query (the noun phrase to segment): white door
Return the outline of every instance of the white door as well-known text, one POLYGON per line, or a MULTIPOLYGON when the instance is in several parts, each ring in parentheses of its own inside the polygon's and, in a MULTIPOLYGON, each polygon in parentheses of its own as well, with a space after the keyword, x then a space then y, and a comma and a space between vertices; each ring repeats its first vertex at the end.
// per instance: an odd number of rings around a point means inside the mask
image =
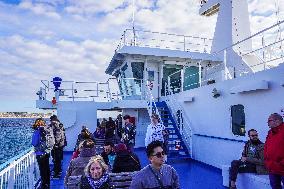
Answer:
POLYGON ((135 148, 141 147, 145 147, 145 139, 147 128, 147 126, 150 124, 150 120, 149 115, 147 109, 139 109, 138 112, 138 117, 136 129, 135 148))
POLYGON ((152 89, 151 91, 153 96, 155 99, 159 98, 159 92, 160 88, 159 83, 159 65, 158 63, 154 63, 148 62, 147 64, 146 79, 150 85, 152 89))

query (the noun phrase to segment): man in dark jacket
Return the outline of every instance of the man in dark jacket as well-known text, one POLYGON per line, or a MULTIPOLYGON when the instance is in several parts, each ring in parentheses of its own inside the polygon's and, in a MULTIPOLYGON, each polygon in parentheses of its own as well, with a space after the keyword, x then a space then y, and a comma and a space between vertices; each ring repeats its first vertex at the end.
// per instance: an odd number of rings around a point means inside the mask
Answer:
POLYGON ((53 170, 54 174, 53 173, 53 178, 60 178, 60 175, 62 171, 62 167, 61 162, 63 159, 63 149, 66 145, 66 141, 65 130, 63 126, 63 124, 61 124, 56 115, 54 115, 50 117, 50 122, 51 120, 50 126, 53 130, 53 132, 55 140, 55 144, 51 153, 53 158, 54 166, 53 170))
POLYGON ((237 178, 237 174, 240 173, 252 173, 263 174, 267 174, 267 171, 264 166, 264 162, 263 147, 264 147, 263 143, 259 140, 257 131, 254 129, 252 129, 248 131, 249 141, 246 142, 243 150, 241 159, 239 160, 234 160, 231 162, 230 175, 230 189, 234 189, 236 188, 236 184, 235 183, 237 178))
POLYGON ((130 122, 130 118, 132 118, 128 115, 125 115, 123 118, 125 122, 125 126, 124 126, 122 135, 122 139, 121 139, 122 141, 127 147, 130 151, 134 151, 133 150, 135 143, 135 137, 136 133, 135 126, 130 122))
POLYGON ((136 154, 133 153, 128 151, 126 145, 122 143, 121 143, 116 146, 115 147, 116 156, 114 162, 112 171, 113 173, 128 172, 132 172, 141 170, 141 167, 140 162, 136 154))
POLYGON ((115 123, 110 116, 109 119, 106 123, 106 129, 105 136, 106 140, 112 140, 114 136, 115 127, 115 123))
POLYGON ((270 184, 272 188, 273 189, 282 189, 281 184, 281 180, 284 187, 284 147, 283 149, 284 143, 284 128, 283 117, 277 113, 274 113, 269 116, 268 121, 268 125, 270 129, 266 138, 265 146, 264 149, 265 165, 267 168, 269 172, 270 184))
POLYGON ((103 158, 105 163, 110 166, 112 162, 111 163, 109 158, 114 159, 115 154, 114 149, 114 144, 110 141, 105 141, 104 147, 104 151, 101 154, 101 155, 103 158))

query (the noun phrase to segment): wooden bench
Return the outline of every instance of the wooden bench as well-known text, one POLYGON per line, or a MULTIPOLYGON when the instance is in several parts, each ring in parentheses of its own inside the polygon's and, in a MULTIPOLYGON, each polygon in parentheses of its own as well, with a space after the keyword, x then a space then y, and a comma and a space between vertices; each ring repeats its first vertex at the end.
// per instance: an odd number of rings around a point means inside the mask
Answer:
POLYGON ((115 186, 116 189, 128 189, 130 187, 133 176, 138 172, 124 172, 122 173, 110 173, 111 183, 111 185, 115 186))
MULTIPOLYGON (((104 146, 104 144, 106 140, 106 139, 102 138, 104 139, 99 138, 95 138, 95 144, 98 146, 104 146)), ((116 142, 115 138, 111 138, 113 139, 107 139, 109 141, 113 142, 114 145, 116 142)))
POLYGON ((68 178, 67 189, 80 189, 80 187, 81 175, 79 176, 71 176, 68 178))
MULTIPOLYGON (((127 189, 129 188, 133 177, 137 172, 125 172, 121 173, 109 173, 111 181, 111 185, 115 186, 116 189, 127 189)), ((68 178, 67 189, 79 189, 80 187, 80 185, 81 175, 79 176, 71 176, 68 178)))
MULTIPOLYGON (((239 173, 238 175, 236 184, 238 189, 249 189, 247 188, 256 189, 271 189, 268 175, 259 175, 252 173, 239 173)), ((222 169, 223 185, 227 187, 229 187, 229 171, 230 165, 224 165, 223 164, 222 169)))

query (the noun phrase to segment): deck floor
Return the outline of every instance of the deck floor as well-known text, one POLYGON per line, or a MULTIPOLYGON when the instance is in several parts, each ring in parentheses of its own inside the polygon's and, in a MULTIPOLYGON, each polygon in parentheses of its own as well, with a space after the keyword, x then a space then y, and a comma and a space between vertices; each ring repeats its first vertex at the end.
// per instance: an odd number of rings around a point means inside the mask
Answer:
MULTIPOLYGON (((175 168, 178 173, 180 179, 181 189, 227 189, 222 184, 222 179, 221 170, 211 166, 195 161, 190 160, 186 162, 182 161, 173 163, 169 163, 175 168)), ((71 158, 72 152, 64 152, 63 169, 63 173, 60 179, 55 180, 51 179, 51 189, 64 189, 64 176, 71 158)), ((135 152, 139 157, 142 167, 146 166, 149 163, 144 149, 135 149, 135 152)))

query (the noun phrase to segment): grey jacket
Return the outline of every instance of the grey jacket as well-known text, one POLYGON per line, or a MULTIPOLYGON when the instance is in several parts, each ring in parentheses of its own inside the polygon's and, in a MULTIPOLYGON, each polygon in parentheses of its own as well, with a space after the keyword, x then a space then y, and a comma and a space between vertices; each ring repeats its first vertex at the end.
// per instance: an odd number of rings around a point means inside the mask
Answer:
POLYGON ((171 189, 180 189, 179 179, 176 170, 172 167, 170 165, 164 164, 159 171, 154 169, 151 164, 145 167, 135 175, 131 183, 131 185, 129 189, 153 189, 160 188, 160 185, 155 175, 153 174, 155 173, 160 179, 164 187, 164 188, 171 189), (151 171, 151 167, 154 172, 151 171))
POLYGON ((67 170, 66 175, 64 179, 65 186, 66 185, 67 185, 69 177, 71 176, 75 176, 84 175, 84 169, 88 163, 91 158, 96 155, 96 152, 95 147, 91 149, 87 148, 83 148, 80 153, 78 157, 72 160, 71 161, 67 170))

